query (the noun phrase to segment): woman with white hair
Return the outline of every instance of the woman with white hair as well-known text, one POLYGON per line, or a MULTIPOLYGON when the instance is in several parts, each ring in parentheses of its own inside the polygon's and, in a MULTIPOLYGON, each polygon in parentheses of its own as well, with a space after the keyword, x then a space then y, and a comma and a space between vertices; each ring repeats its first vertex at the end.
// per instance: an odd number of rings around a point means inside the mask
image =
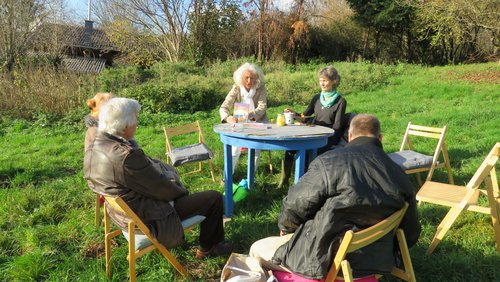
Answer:
MULTIPOLYGON (((230 113, 236 103, 243 103, 248 105, 248 120, 258 122, 269 122, 266 114, 267 106, 266 88, 265 85, 264 75, 262 71, 256 64, 244 63, 233 74, 234 85, 226 97, 220 108, 220 114, 221 122, 233 123, 237 123, 238 119, 232 115, 230 113)), ((232 148, 233 166, 233 173, 237 162, 241 153, 241 148, 233 146, 232 148)), ((256 149, 256 159, 255 161, 257 164, 260 156, 260 151, 256 149)))
MULTIPOLYGON (((101 109, 99 115, 99 127, 94 141, 85 153, 84 166, 84 177, 92 183, 91 188, 95 193, 112 196, 120 196, 148 227, 155 238, 168 248, 180 245, 184 239, 184 232, 180 221, 195 215, 201 215, 207 218, 200 224, 199 247, 196 251, 197 258, 227 254, 231 253, 231 243, 222 243, 224 238, 223 219, 223 203, 222 196, 218 191, 209 190, 192 194, 184 187, 178 174, 174 167, 151 158, 145 154, 133 140, 137 128, 140 105, 136 100, 124 98, 111 98, 101 109)), ((126 231, 128 220, 122 215, 110 208, 110 215, 115 223, 126 231)))

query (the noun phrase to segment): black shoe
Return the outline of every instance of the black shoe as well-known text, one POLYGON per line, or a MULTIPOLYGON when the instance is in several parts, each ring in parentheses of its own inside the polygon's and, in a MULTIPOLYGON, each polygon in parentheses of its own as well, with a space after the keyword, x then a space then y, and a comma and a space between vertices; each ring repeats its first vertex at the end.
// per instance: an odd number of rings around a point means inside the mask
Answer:
POLYGON ((223 243, 221 242, 212 247, 210 250, 202 250, 202 248, 198 248, 196 251, 196 258, 198 259, 202 259, 206 257, 215 256, 219 256, 231 254, 232 250, 232 244, 230 243, 223 243))

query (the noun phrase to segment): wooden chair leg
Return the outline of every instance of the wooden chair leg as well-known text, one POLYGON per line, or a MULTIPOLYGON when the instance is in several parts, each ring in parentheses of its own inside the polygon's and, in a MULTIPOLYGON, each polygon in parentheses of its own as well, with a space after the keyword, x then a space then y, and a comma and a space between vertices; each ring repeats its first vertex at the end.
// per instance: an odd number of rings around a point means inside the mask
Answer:
POLYGON ((418 184, 419 189, 422 185, 423 185, 420 173, 418 172, 417 171, 416 176, 418 184))
POLYGON ((179 273, 185 277, 189 276, 188 275, 187 271, 185 269, 177 260, 164 246, 159 244, 157 245, 155 244, 158 249, 163 255, 172 265, 179 273))
POLYGON ((341 263, 342 271, 343 271, 344 281, 348 282, 352 282, 353 281, 352 270, 348 261, 347 260, 343 260, 341 263))
POLYGON ((443 150, 442 150, 445 166, 446 169, 448 173, 449 184, 454 185, 454 180, 453 178, 451 166, 448 154, 446 147, 446 146, 443 142, 443 150))
POLYGON ((213 166, 212 160, 208 160, 209 167, 211 175, 212 180, 215 184, 215 174, 213 166))
POLYGON ((406 239, 404 233, 402 229, 397 229, 396 234, 397 238, 403 261, 405 277, 403 279, 410 282, 416 282, 416 279, 413 267, 410 256, 409 250, 407 246, 406 239))
POLYGON ((269 167, 271 175, 273 172, 272 159, 271 155, 271 151, 268 151, 269 163, 269 167))
POLYGON ((496 174, 493 169, 493 173, 490 172, 491 176, 490 178, 486 178, 487 195, 490 208, 490 211, 492 220, 492 224, 494 229, 496 241, 496 247, 498 252, 500 253, 500 199, 497 194, 498 194, 498 184, 496 181, 496 174), (495 183, 496 187, 492 184, 495 183), (494 181, 496 182, 492 182, 492 178, 494 181))
POLYGON ((469 190, 462 200, 458 205, 451 208, 439 225, 436 232, 426 253, 428 255, 432 253, 440 242, 446 233, 451 227, 460 214, 465 208, 471 197, 476 193, 476 189, 469 189, 469 190))
POLYGON ((100 224, 100 210, 101 206, 100 199, 100 195, 98 194, 96 194, 95 205, 95 225, 98 227, 100 224))
POLYGON ((135 227, 133 224, 129 224, 128 233, 129 231, 128 253, 129 251, 128 258, 129 264, 130 282, 136 282, 135 263, 136 259, 135 254, 135 227))

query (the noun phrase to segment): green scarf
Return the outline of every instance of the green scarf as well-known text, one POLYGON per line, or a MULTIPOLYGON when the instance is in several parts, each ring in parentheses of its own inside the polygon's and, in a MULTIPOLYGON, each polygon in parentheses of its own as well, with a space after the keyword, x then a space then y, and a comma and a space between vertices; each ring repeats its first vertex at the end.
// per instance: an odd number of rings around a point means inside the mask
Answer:
POLYGON ((322 91, 320 97, 320 101, 323 106, 327 108, 331 107, 338 98, 341 95, 335 90, 334 90, 330 92, 326 92, 322 91), (327 98, 331 98, 328 102, 324 100, 327 98))

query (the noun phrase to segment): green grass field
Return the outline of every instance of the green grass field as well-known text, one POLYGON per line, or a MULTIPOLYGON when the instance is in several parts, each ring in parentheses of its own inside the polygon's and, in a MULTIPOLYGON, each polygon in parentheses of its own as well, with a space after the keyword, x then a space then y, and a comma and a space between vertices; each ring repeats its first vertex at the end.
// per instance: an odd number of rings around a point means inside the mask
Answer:
MULTIPOLYGON (((86 185, 82 174, 84 127, 83 122, 76 125, 47 125, 3 118, 0 130, 0 200, 0 281, 106 281, 105 274, 103 228, 94 226, 93 219, 94 195, 86 185)), ((466 183, 495 143, 500 141, 500 65, 496 63, 441 67, 402 66, 401 74, 389 78, 388 83, 366 91, 352 91, 347 95, 348 111, 375 114, 381 120, 384 137, 383 142, 386 153, 398 150, 408 122, 439 127, 448 124, 447 144, 456 185, 466 183)), ((437 226, 448 209, 424 203, 419 208, 423 230, 420 240, 410 251, 418 281, 500 281, 500 255, 497 251, 490 216, 467 212, 462 214, 433 254, 429 256, 424 255, 437 226)), ((267 168, 267 158, 264 154, 256 176, 256 186, 245 201, 236 204, 233 220, 225 226, 227 240, 233 242, 236 253, 247 253, 252 242, 264 237, 278 234, 277 221, 282 199, 288 190, 276 188, 280 171, 270 174, 267 168)), ((208 170, 201 174, 182 177, 187 187, 194 192, 209 189, 224 191, 221 185, 223 162, 222 144, 211 128, 218 123, 218 109, 207 112, 199 112, 192 115, 153 114, 141 114, 136 139, 148 155, 164 160, 165 144, 162 127, 191 122, 197 119, 202 123, 208 145, 215 151, 216 183, 211 182, 208 170)), ((225 257, 195 260, 193 251, 197 244, 197 230, 187 235, 186 244, 172 250, 192 275, 189 281, 218 281, 225 257)), ((137 277, 139 281, 176 281, 182 279, 158 253, 153 252, 138 260, 137 277)), ((128 272, 126 241, 119 237, 114 253, 112 281, 126 281, 128 272)), ((283 105, 270 108, 267 114, 272 118, 286 107, 291 106, 300 111, 307 105, 283 105)), ((238 166, 235 182, 245 177, 245 164, 238 166)), ((278 169, 283 152, 272 153, 274 167, 278 169)), ((432 180, 447 182, 446 174, 439 169, 432 180)), ((397 281, 391 277, 383 277, 381 281, 397 281)), ((424 149, 430 152, 434 149, 427 144, 424 149)), ((186 172, 188 168, 182 167, 179 172, 186 172)), ((350 76, 343 76, 343 81, 348 81, 350 76)), ((414 176, 410 177, 416 188, 414 176)), ((318 89, 311 89, 311 95, 318 89)))

